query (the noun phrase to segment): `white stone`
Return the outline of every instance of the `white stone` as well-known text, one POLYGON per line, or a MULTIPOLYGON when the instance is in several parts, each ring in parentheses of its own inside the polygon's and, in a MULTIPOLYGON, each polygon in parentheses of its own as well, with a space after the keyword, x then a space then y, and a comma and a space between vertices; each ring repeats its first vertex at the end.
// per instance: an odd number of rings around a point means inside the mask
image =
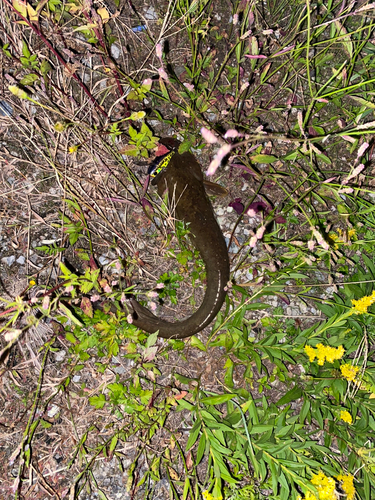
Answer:
POLYGON ((55 358, 56 362, 60 362, 63 361, 66 355, 66 351, 64 350, 62 350, 55 353, 55 358))
POLYGON ((49 410, 47 411, 47 415, 51 418, 53 418, 60 410, 60 408, 56 405, 53 404, 49 410))
POLYGON ((101 255, 103 256, 100 256, 98 260, 99 260, 99 262, 102 266, 108 264, 109 264, 109 260, 107 256, 101 255))
POLYGON ((157 20, 158 18, 158 16, 153 6, 150 6, 147 10, 145 14, 144 15, 145 19, 150 20, 157 20))
POLYGON ((120 56, 120 49, 116 44, 112 44, 110 48, 110 50, 111 54, 114 59, 118 59, 120 56))

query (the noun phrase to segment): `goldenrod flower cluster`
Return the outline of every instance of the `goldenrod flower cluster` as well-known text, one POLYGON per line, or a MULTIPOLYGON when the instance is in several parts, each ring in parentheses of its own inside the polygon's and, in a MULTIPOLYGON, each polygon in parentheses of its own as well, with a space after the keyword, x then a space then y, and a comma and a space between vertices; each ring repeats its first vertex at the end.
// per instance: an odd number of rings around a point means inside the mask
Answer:
POLYGON ((334 241, 334 247, 335 249, 339 248, 339 245, 344 244, 346 245, 355 238, 356 234, 356 230, 355 229, 351 229, 346 232, 346 234, 339 228, 338 227, 337 232, 338 233, 332 232, 329 233, 329 238, 334 241))
POLYGON ((348 381, 355 382, 356 376, 359 370, 359 366, 353 366, 349 364, 345 364, 340 366, 341 373, 343 377, 347 379, 348 381))
POLYGON ((303 497, 298 497, 298 500, 313 500, 318 500, 316 496, 309 491, 308 490, 304 498, 304 499, 301 498, 303 497))
MULTIPOLYGON (((331 477, 327 477, 323 472, 320 472, 312 477, 311 482, 316 488, 318 492, 318 497, 308 491, 305 496, 304 500, 337 500, 338 497, 335 490, 336 484, 335 480, 331 477)), ((342 485, 341 486, 346 495, 345 500, 353 500, 355 494, 355 490, 353 482, 353 476, 340 474, 337 478, 338 481, 341 481, 342 485)), ((303 500, 300 496, 298 500, 303 500)))
POLYGON ((352 418, 351 414, 347 411, 346 410, 342 410, 340 413, 340 419, 344 421, 351 425, 352 423, 352 418))
POLYGON ((203 495, 204 500, 222 500, 222 496, 218 497, 215 497, 210 493, 206 490, 202 492, 202 497, 203 495))
POLYGON ((325 361, 332 363, 334 360, 341 359, 345 353, 344 349, 341 345, 337 348, 326 346, 322 345, 324 344, 318 343, 315 349, 310 346, 305 346, 305 351, 309 358, 310 362, 313 362, 316 356, 318 365, 324 365, 325 361))
POLYGON ((319 500, 336 500, 335 489, 336 484, 334 479, 326 476, 323 472, 319 472, 317 475, 313 475, 311 482, 317 488, 318 492, 318 496, 319 500))
POLYGON ((354 478, 351 474, 347 475, 342 475, 342 474, 338 476, 337 475, 337 480, 341 481, 342 483, 341 487, 346 494, 347 495, 346 500, 353 500, 355 495, 355 488, 353 482, 354 478))
POLYGON ((352 309, 352 314, 360 314, 367 313, 367 309, 374 303, 375 303, 375 292, 374 290, 370 296, 365 296, 358 300, 353 300, 351 301, 353 306, 352 309))

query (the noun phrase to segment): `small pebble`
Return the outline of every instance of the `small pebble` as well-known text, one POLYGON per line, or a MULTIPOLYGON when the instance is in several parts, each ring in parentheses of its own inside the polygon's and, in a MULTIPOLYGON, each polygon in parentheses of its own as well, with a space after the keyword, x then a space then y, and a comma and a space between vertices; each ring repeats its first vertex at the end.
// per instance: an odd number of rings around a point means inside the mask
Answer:
POLYGON ((60 408, 56 405, 51 405, 50 409, 47 411, 47 415, 51 418, 53 418, 60 410, 60 408))
POLYGON ((13 254, 13 256, 10 256, 2 258, 1 261, 10 267, 14 262, 15 262, 16 258, 13 254))
POLYGON ((56 362, 60 362, 63 361, 66 355, 66 351, 64 350, 62 350, 55 353, 55 358, 56 362))
POLYGON ((114 59, 118 59, 120 56, 120 51, 119 47, 115 44, 112 44, 110 48, 110 50, 111 54, 114 59))
POLYGON ((147 10, 145 14, 144 15, 145 19, 150 20, 157 20, 158 18, 158 16, 155 9, 151 6, 147 9, 147 10))

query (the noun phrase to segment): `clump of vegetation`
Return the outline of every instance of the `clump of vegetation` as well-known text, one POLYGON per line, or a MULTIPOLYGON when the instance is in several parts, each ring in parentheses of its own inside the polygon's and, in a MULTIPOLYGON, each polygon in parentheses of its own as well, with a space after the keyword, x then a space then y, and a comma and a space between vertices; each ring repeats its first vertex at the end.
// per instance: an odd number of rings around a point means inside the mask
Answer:
MULTIPOLYGON (((297 499, 305 500, 368 499, 374 498, 375 376, 373 331, 375 294, 373 177, 372 162, 374 128, 372 99, 375 77, 373 4, 312 3, 187 0, 160 3, 157 9, 134 0, 114 9, 94 2, 31 1, 4 0, 0 41, 6 77, 0 109, 5 141, 19 141, 19 150, 2 144, 0 154, 10 180, 3 192, 8 217, 4 227, 43 243, 24 247, 28 257, 37 252, 46 264, 42 270, 28 263, 28 286, 14 299, 2 296, 0 372, 27 419, 17 420, 18 444, 10 450, 0 492, 10 498, 37 498, 32 479, 35 470, 40 486, 56 497, 83 498, 86 491, 110 499, 111 491, 97 480, 96 462, 113 459, 125 473, 128 498, 154 498, 163 479, 168 481, 170 498, 186 500, 297 499), (157 334, 148 335, 134 327, 126 299, 132 292, 153 310, 162 305, 180 315, 186 303, 195 305, 198 284, 205 281, 204 266, 188 240, 189 228, 174 220, 173 207, 150 191, 144 163, 154 156, 160 137, 174 134, 182 140, 180 151, 192 150, 205 168, 208 179, 219 181, 229 192, 223 217, 233 267, 226 304, 209 332, 187 340, 158 341, 157 334), (37 455, 41 442, 63 436, 60 453, 65 465, 53 476, 58 454, 37 455), (38 337, 36 327, 50 321, 50 335, 38 337), (52 360, 63 349, 65 358, 59 366, 52 360), (29 358, 27 377, 22 362, 29 358), (136 443, 129 454, 124 444, 136 443), (199 373, 192 368, 199 359, 199 373)), ((15 418, 4 405, 5 419, 15 418)))

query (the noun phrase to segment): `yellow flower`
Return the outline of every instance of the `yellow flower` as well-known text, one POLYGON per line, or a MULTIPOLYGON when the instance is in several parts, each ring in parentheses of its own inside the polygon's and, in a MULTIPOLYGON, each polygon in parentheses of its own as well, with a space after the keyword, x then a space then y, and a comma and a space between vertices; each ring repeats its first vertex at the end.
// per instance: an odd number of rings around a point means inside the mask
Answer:
POLYGON ((360 314, 367 313, 367 309, 375 302, 375 292, 374 290, 370 296, 365 296, 358 300, 353 300, 351 301, 353 306, 352 309, 352 314, 360 314))
POLYGON ((337 348, 327 347, 327 351, 326 355, 327 361, 331 363, 335 360, 341 359, 343 356, 345 352, 345 351, 342 345, 337 348))
POLYGON ((341 244, 348 245, 356 236, 356 231, 355 229, 351 229, 346 231, 344 231, 339 228, 337 230, 337 234, 334 232, 330 232, 328 236, 329 236, 330 241, 331 239, 334 243, 334 248, 337 249, 341 244))
POLYGON ((29 285, 29 286, 33 286, 37 283, 33 280, 30 280, 29 285))
POLYGON ((317 500, 315 495, 308 491, 306 494, 305 499, 306 500, 317 500))
POLYGON ((351 364, 345 364, 340 366, 340 369, 343 377, 350 381, 354 382, 357 374, 359 370, 359 367, 350 365, 351 364))
POLYGON ((70 146, 69 149, 69 153, 71 154, 75 153, 78 149, 79 145, 72 145, 74 146, 70 146))
POLYGON ((212 500, 213 497, 212 496, 206 489, 202 494, 204 499, 207 500, 212 500))
POLYGON ((303 497, 298 497, 298 499, 296 500, 318 500, 316 496, 309 491, 307 491, 307 492, 304 499, 301 498, 303 497))
MULTIPOLYGON (((318 497, 309 491, 307 491, 304 499, 298 496, 298 500, 337 500, 337 495, 335 491, 336 481, 332 478, 327 476, 322 472, 317 473, 319 474, 314 474, 310 482, 315 486, 318 491, 318 497)), ((353 500, 355 493, 355 488, 353 484, 354 479, 352 475, 346 475, 340 474, 337 478, 338 481, 341 481, 341 486, 346 495, 345 500, 353 500)))
POLYGON ((222 500, 222 496, 216 497, 215 497, 210 493, 206 490, 202 492, 202 495, 205 500, 222 500))
POLYGON ((315 349, 313 347, 306 345, 304 349, 309 358, 310 362, 313 362, 316 356, 315 351, 315 349))
POLYGON ((324 472, 320 472, 316 475, 314 475, 310 482, 317 488, 318 492, 318 496, 319 500, 336 500, 335 487, 335 479, 325 476, 324 472))
POLYGON ((352 417, 350 413, 347 411, 345 410, 340 412, 340 419, 347 423, 352 424, 352 417))
POLYGON ((341 359, 344 354, 344 349, 341 345, 337 348, 326 346, 322 345, 324 344, 318 343, 315 349, 310 346, 305 346, 305 351, 309 358, 310 362, 314 361, 315 357, 317 357, 317 364, 323 366, 325 361, 332 363, 334 360, 341 359))
POLYGON ((340 474, 342 475, 337 476, 337 480, 338 480, 342 482, 342 486, 341 486, 343 490, 346 494, 346 500, 353 500, 355 495, 355 488, 353 484, 354 477, 350 474, 346 475, 340 474))

